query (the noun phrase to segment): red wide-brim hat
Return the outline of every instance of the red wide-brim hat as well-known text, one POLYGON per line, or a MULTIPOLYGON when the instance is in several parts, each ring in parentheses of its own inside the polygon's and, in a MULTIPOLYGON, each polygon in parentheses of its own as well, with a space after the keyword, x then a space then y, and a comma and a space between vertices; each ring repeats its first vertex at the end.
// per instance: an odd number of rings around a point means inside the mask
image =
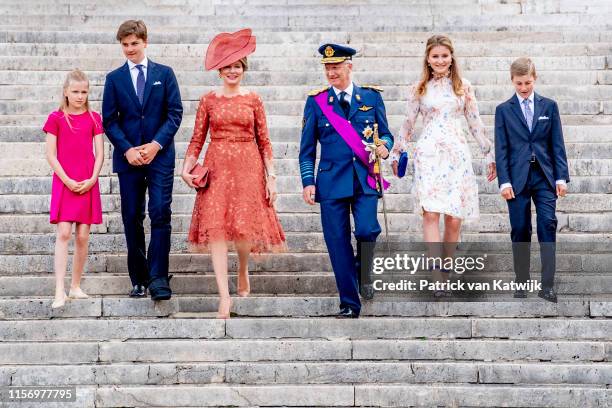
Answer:
POLYGON ((210 43, 207 50, 205 60, 205 66, 206 70, 212 70, 219 69, 236 62, 254 52, 256 47, 256 38, 251 35, 252 29, 244 29, 233 33, 221 33, 214 37, 210 43))

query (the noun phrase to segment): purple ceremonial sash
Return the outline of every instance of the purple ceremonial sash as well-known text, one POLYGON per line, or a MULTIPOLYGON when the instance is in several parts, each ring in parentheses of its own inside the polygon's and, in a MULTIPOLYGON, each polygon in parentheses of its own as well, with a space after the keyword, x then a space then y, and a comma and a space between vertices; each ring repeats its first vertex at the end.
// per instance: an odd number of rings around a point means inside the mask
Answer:
MULTIPOLYGON (((374 167, 373 163, 369 163, 369 155, 365 148, 361 138, 357 132, 346 119, 342 117, 333 111, 333 107, 327 103, 327 93, 322 92, 314 98, 316 102, 321 109, 323 113, 333 127, 360 160, 367 167, 368 171, 367 183, 371 188, 376 189, 376 179, 373 171, 374 167)), ((385 191, 390 185, 390 183, 383 179, 383 184, 385 191)))

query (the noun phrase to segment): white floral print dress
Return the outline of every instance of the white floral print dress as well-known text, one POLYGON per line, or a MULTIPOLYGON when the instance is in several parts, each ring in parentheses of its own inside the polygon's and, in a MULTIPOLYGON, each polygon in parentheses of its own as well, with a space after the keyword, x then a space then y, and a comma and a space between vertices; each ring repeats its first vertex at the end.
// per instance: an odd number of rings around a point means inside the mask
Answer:
POLYGON ((414 135, 415 123, 419 113, 423 114, 423 128, 412 155, 414 166, 414 181, 413 188, 415 211, 422 214, 423 210, 445 214, 466 220, 476 220, 479 216, 478 186, 473 173, 472 158, 467 138, 461 122, 462 117, 466 118, 470 132, 477 142, 486 158, 487 164, 494 162, 494 151, 492 143, 484 134, 484 127, 480 117, 472 86, 466 79, 462 80, 464 93, 461 97, 454 94, 450 78, 444 77, 438 79, 432 79, 428 82, 425 95, 420 98, 417 94, 417 83, 411 86, 407 106, 407 114, 401 128, 399 141, 394 148, 392 158, 397 161, 400 152, 406 150, 406 144, 414 135))

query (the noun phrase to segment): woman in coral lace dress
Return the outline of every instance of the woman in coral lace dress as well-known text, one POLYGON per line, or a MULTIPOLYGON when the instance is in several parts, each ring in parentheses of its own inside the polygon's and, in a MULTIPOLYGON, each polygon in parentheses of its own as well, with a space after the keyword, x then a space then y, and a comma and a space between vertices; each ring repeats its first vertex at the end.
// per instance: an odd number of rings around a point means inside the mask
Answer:
MULTIPOLYGON (((493 143, 485 136, 473 88, 466 79, 462 79, 457 65, 451 40, 447 36, 433 35, 427 42, 421 80, 412 86, 409 92, 406 117, 400 131, 400 137, 392 152, 394 174, 397 174, 397 161, 399 154, 414 135, 415 122, 419 113, 423 115, 423 129, 414 149, 414 183, 413 188, 415 211, 422 214, 424 241, 428 243, 444 243, 449 245, 430 245, 436 252, 432 256, 452 257, 454 253, 454 244, 458 242, 462 221, 479 219, 478 187, 472 168, 472 158, 466 135, 461 124, 461 119, 465 116, 471 133, 485 157, 488 169, 488 182, 496 178, 493 143), (444 215, 444 235, 440 234, 439 223, 440 214, 444 215), (443 248, 445 253, 439 253, 443 248)), ((436 281, 445 281, 449 270, 433 267, 433 276, 436 281)), ((451 294, 446 291, 436 291, 435 296, 447 296, 451 294)))
POLYGON ((238 283, 238 295, 243 297, 249 294, 248 260, 250 253, 278 252, 286 249, 285 236, 274 208, 276 197, 276 177, 273 166, 273 156, 262 100, 258 95, 240 88, 240 83, 247 68, 246 56, 255 50, 255 37, 251 36, 251 30, 245 29, 232 34, 222 33, 213 39, 207 51, 205 66, 207 70, 218 69, 224 86, 219 90, 210 92, 201 98, 196 117, 192 139, 187 150, 182 172, 182 179, 192 188, 195 176, 190 173, 200 154, 208 131, 210 130, 210 143, 205 155, 204 166, 209 168, 208 186, 198 190, 196 198, 188 240, 192 249, 202 252, 210 251, 220 296, 218 318, 229 318, 231 304, 228 285, 228 249, 236 249, 239 260, 238 283))

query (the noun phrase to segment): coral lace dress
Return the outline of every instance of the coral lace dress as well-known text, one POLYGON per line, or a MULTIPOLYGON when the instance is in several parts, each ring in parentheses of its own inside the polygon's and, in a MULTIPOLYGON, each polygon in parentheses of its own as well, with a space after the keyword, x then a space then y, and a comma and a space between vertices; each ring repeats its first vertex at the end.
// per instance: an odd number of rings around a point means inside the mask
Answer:
POLYGON ((274 208, 268 204, 266 197, 265 172, 264 159, 272 159, 273 155, 267 127, 264 106, 259 96, 255 92, 228 97, 211 92, 200 99, 192 138, 185 155, 199 157, 209 130, 210 130, 210 142, 205 154, 204 165, 209 168, 208 187, 197 192, 188 239, 191 249, 203 252, 208 251, 210 242, 225 240, 231 248, 235 242, 245 241, 250 242, 252 251, 258 253, 282 251, 286 249, 285 236, 274 208))

